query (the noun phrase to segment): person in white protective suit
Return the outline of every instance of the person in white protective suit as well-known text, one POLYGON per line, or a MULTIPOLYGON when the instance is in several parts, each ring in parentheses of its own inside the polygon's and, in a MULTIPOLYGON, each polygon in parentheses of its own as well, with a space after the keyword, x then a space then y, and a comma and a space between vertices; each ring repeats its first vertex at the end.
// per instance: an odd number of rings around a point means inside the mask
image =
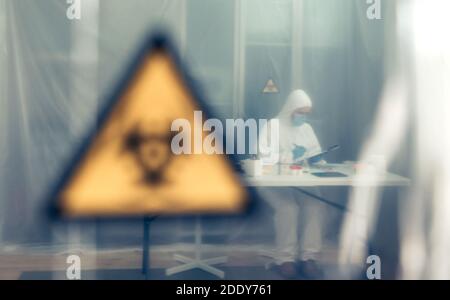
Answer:
MULTIPOLYGON (((295 278, 299 273, 306 277, 316 278, 321 276, 321 272, 317 262, 321 247, 322 238, 321 221, 321 210, 320 203, 315 200, 306 196, 298 190, 288 187, 264 188, 262 192, 263 197, 274 210, 274 218, 276 246, 273 256, 277 270, 284 278, 295 278), (299 240, 298 229, 300 219, 303 219, 303 230, 299 240)), ((309 96, 302 90, 295 90, 289 96, 287 101, 278 115, 279 125, 279 148, 278 153, 273 152, 267 155, 260 155, 263 163, 267 165, 280 163, 285 164, 291 164, 320 153, 321 147, 312 127, 306 120, 306 115, 312 111, 312 102, 309 96)), ((309 164, 324 163, 321 157, 308 161, 309 164)), ((268 127, 262 129, 260 139, 265 137, 268 127)), ((267 126, 271 125, 270 121, 267 126)))

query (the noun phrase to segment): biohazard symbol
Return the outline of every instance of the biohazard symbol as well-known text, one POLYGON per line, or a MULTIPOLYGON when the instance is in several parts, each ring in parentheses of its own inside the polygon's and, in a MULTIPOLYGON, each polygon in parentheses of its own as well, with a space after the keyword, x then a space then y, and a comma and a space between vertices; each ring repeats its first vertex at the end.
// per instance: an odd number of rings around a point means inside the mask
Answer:
POLYGON ((131 152, 134 156, 136 162, 140 167, 143 174, 142 179, 142 183, 154 186, 168 182, 164 176, 165 170, 170 163, 173 155, 170 148, 171 140, 174 134, 162 132, 143 132, 142 126, 137 125, 126 137, 124 143, 124 149, 131 152))

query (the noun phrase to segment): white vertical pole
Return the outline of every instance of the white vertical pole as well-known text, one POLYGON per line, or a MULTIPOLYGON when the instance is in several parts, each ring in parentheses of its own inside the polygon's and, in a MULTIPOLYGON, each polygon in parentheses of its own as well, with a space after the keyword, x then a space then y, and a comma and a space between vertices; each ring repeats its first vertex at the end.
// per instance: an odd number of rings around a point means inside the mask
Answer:
POLYGON ((234 3, 234 68, 233 101, 233 113, 234 117, 242 117, 245 112, 244 94, 245 88, 245 59, 246 45, 245 41, 246 31, 245 27, 246 4, 240 0, 235 0, 234 3))
MULTIPOLYGON (((0 67, 0 106, 3 112, 7 112, 6 91, 7 86, 6 81, 6 27, 6 5, 4 0, 0 0, 0 67)), ((5 143, 7 126, 8 122, 7 113, 0 114, 0 147, 4 147, 5 143)), ((3 203, 0 203, 0 246, 3 241, 3 234, 4 210, 3 203)), ((4 158, 2 156, 6 154, 6 149, 0 148, 0 166, 4 158)), ((0 184, 0 199, 2 199, 4 194, 3 186, 0 184)), ((0 176, 4 175, 0 173, 0 176)))
POLYGON ((302 39, 303 17, 303 0, 296 1, 294 0, 292 4, 292 24, 291 37, 292 51, 291 56, 292 60, 291 81, 291 89, 297 89, 302 88, 302 39))
MULTIPOLYGON (((98 45, 99 37, 99 0, 81 0, 81 19, 69 20, 71 27, 71 48, 69 60, 70 97, 70 111, 68 112, 69 128, 72 138, 75 137, 75 144, 78 144, 88 128, 96 119, 98 107, 98 63, 99 49, 98 45)), ((89 233, 81 232, 81 226, 69 225, 67 231, 69 248, 65 250, 68 255, 74 254, 77 255, 85 249, 85 246, 89 246, 89 249, 96 250, 96 228, 94 227, 89 233)), ((82 275, 85 268, 91 268, 96 265, 95 253, 90 253, 81 257, 82 275)))
POLYGON ((185 57, 187 48, 187 25, 188 27, 187 20, 187 9, 188 1, 181 1, 180 6, 180 10, 179 23, 177 27, 178 27, 180 39, 180 51, 181 57, 185 57))
POLYGON ((70 101, 71 110, 70 115, 70 129, 72 134, 78 138, 85 132, 86 126, 95 120, 98 102, 98 49, 99 27, 99 0, 81 0, 81 20, 71 20, 72 34, 72 46, 70 54, 71 73, 70 80, 71 80, 70 101))

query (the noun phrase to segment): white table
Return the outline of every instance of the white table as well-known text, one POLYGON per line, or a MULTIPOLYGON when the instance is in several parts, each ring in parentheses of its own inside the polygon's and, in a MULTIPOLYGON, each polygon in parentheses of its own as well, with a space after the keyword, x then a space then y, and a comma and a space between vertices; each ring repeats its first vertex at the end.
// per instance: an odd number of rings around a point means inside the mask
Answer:
MULTIPOLYGON (((304 189, 310 187, 336 187, 340 186, 372 188, 381 187, 396 187, 398 188, 410 186, 410 179, 399 175, 388 172, 378 173, 373 170, 372 172, 362 172, 357 175, 353 169, 352 165, 336 164, 329 164, 310 170, 306 173, 302 173, 298 175, 286 174, 286 170, 280 172, 280 168, 275 165, 269 173, 265 172, 262 176, 254 177, 245 176, 245 181, 248 186, 256 188, 279 187, 294 188, 312 198, 320 201, 336 208, 346 213, 350 213, 354 216, 353 212, 349 211, 347 207, 331 201, 309 191, 304 189), (346 177, 318 177, 311 174, 317 172, 338 172, 347 175, 346 177)), ((266 253, 259 253, 265 256, 271 256, 266 253)))
MULTIPOLYGON (((346 208, 335 203, 300 188, 303 187, 340 186, 366 186, 370 187, 383 186, 388 186, 397 187, 409 185, 410 180, 406 178, 392 173, 376 174, 372 176, 362 177, 356 177, 350 165, 334 164, 329 164, 316 168, 309 169, 309 173, 297 175, 279 173, 279 167, 275 165, 269 173, 258 177, 254 177, 244 176, 244 184, 250 187, 293 187, 313 198, 343 210, 346 208), (347 177, 318 177, 311 174, 315 172, 338 172, 349 176, 347 177)), ((195 257, 191 258, 177 254, 174 255, 174 259, 182 264, 165 270, 167 276, 193 269, 198 268, 222 278, 226 275, 224 272, 212 265, 224 263, 228 258, 224 256, 206 259, 202 259, 201 255, 202 239, 202 230, 200 220, 197 216, 195 230, 195 257)))
POLYGON ((388 172, 381 174, 376 174, 356 177, 352 167, 348 165, 338 164, 328 164, 318 168, 309 170, 309 173, 297 175, 285 174, 278 174, 278 167, 274 166, 269 174, 265 174, 261 176, 255 177, 244 176, 245 182, 248 186, 255 187, 308 187, 331 186, 374 186, 390 186, 394 187, 407 186, 410 184, 410 179, 388 172), (346 175, 349 177, 318 177, 311 174, 315 172, 338 172, 346 175))
POLYGON ((357 175, 352 165, 346 164, 327 164, 317 167, 308 169, 306 173, 302 172, 298 175, 289 174, 287 167, 273 166, 269 172, 266 171, 262 176, 252 177, 248 176, 244 176, 244 181, 247 186, 256 188, 279 187, 287 187, 294 188, 306 195, 343 211, 348 212, 348 208, 304 189, 310 187, 339 187, 339 186, 376 188, 377 187, 407 187, 410 183, 410 179, 399 175, 388 172, 378 173, 375 171, 369 172, 369 170, 361 172, 357 175), (312 174, 320 172, 336 172, 348 175, 345 177, 318 177, 312 174))

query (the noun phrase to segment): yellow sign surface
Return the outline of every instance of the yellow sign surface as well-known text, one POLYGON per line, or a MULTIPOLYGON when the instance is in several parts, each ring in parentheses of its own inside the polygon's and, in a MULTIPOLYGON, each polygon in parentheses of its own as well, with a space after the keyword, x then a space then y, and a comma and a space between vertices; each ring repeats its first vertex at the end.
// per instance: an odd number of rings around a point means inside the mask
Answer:
POLYGON ((176 155, 171 150, 171 141, 174 134, 171 130, 172 121, 180 118, 188 120, 194 128, 194 110, 202 110, 179 72, 170 55, 162 50, 154 50, 144 59, 125 91, 119 98, 101 126, 98 133, 59 193, 58 202, 62 214, 69 217, 126 216, 156 214, 227 213, 239 212, 244 207, 247 194, 226 155, 216 154, 186 154, 176 155))

